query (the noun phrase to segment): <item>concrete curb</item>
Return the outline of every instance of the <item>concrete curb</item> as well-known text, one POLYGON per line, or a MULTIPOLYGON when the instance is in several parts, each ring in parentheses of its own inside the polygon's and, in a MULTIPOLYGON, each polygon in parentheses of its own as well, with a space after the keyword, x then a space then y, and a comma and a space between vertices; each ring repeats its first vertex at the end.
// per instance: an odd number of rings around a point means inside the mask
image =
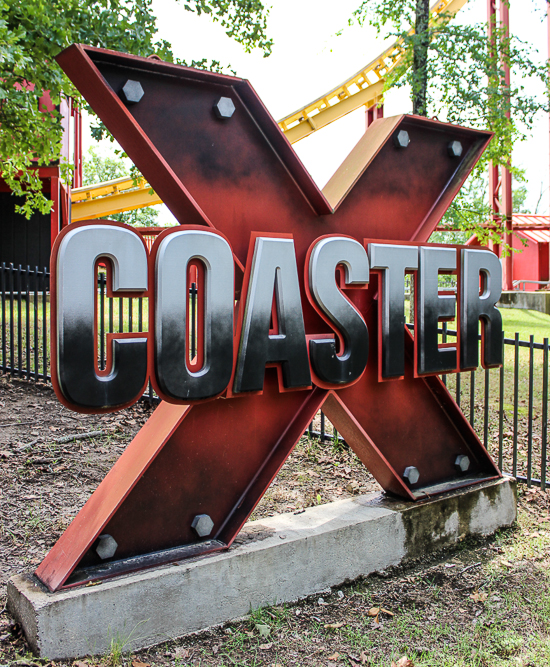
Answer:
POLYGON ((522 291, 509 291, 503 292, 497 305, 498 308, 511 308, 535 310, 543 313, 550 314, 550 291, 543 291, 532 292, 522 291))
POLYGON ((516 517, 516 488, 514 478, 503 479, 456 491, 416 503, 397 501, 378 494, 371 494, 312 508, 300 515, 284 514, 247 524, 241 543, 227 551, 115 578, 96 586, 69 589, 52 594, 46 591, 32 575, 17 575, 8 582, 8 608, 22 626, 32 649, 38 654, 54 660, 109 652, 112 637, 128 641, 124 649, 135 650, 229 621, 247 614, 251 608, 296 600, 368 574, 386 569, 436 549, 451 545, 470 535, 487 535, 513 523, 516 517))

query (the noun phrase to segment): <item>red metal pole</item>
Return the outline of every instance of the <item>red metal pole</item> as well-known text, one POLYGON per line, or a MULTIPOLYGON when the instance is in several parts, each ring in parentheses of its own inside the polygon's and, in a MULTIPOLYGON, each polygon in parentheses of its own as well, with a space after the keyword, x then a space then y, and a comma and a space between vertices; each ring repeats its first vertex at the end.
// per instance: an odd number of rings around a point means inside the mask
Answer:
POLYGON ((60 224, 61 206, 60 197, 60 180, 58 176, 50 178, 51 189, 50 196, 53 203, 50 215, 50 224, 51 246, 52 246, 60 230, 61 225, 60 224))
POLYGON ((73 103, 73 109, 75 125, 74 157, 75 165, 75 170, 74 187, 81 187, 83 179, 83 169, 82 146, 82 117, 81 110, 73 103))
MULTIPOLYGON (((500 202, 500 186, 501 186, 499 166, 491 162, 489 166, 489 183, 490 203, 493 215, 493 221, 496 222, 501 209, 500 202)), ((494 30, 496 19, 496 0, 487 0, 487 12, 488 30, 489 40, 494 41, 494 30)), ((500 257, 500 246, 497 251, 500 257)))
MULTIPOLYGON (((512 225, 513 209, 512 186, 512 175, 510 169, 491 164, 489 168, 489 177, 490 199, 493 212, 493 219, 500 215, 505 218, 505 242, 508 247, 512 247, 512 225)), ((505 259, 503 275, 503 290, 513 290, 513 255, 511 251, 505 259)), ((505 38, 509 35, 509 0, 499 0, 499 21, 504 31, 505 38)), ((489 38, 493 39, 497 10, 497 0, 487 0, 489 38)), ((506 63, 502 63, 504 78, 502 82, 509 90, 510 87, 510 68, 506 63)), ((510 119, 510 111, 506 111, 506 116, 510 119)), ((511 156, 508 161, 510 165, 511 156)))
MULTIPOLYGON (((502 172, 502 195, 501 204, 506 226, 505 239, 506 245, 511 248, 513 239, 512 232, 513 201, 512 194, 512 174, 508 168, 503 168, 502 172)), ((503 282, 504 289, 509 290, 513 290, 513 253, 509 252, 505 259, 503 282)), ((505 38, 509 38, 509 0, 500 0, 500 22, 504 31, 505 38)), ((508 64, 503 61, 502 66, 504 73, 504 79, 503 83, 508 91, 510 90, 510 68, 508 64)), ((510 108, 506 112, 506 117, 510 119, 510 108)), ((508 158, 508 164, 511 164, 511 154, 508 158)))
POLYGON ((382 103, 379 107, 376 103, 373 107, 366 108, 366 129, 368 129, 373 122, 378 119, 384 117, 384 107, 382 103))

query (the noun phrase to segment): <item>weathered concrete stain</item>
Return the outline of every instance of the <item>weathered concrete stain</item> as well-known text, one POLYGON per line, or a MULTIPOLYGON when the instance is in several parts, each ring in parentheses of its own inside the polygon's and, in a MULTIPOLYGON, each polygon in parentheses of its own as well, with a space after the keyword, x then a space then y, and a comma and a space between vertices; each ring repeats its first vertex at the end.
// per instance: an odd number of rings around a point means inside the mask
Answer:
POLYGON ((478 487, 470 487, 439 498, 438 501, 426 501, 406 507, 401 511, 406 533, 406 550, 408 558, 414 558, 457 542, 468 536, 483 536, 493 534, 498 528, 512 525, 516 518, 517 489, 514 478, 507 478, 506 483, 489 484, 478 487), (503 493, 506 497, 503 503, 503 493))

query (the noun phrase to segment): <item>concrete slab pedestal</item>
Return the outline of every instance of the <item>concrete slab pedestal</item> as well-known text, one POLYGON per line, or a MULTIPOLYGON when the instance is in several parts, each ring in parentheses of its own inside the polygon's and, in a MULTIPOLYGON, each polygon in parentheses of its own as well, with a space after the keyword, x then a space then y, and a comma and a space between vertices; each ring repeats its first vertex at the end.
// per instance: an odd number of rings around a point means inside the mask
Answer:
POLYGON ((248 523, 237 544, 229 550, 111 579, 98 585, 68 589, 51 594, 31 575, 17 575, 8 582, 8 608, 21 624, 33 650, 42 657, 61 659, 109 652, 112 638, 129 639, 125 649, 135 650, 235 619, 260 606, 293 601, 400 563, 439 548, 452 545, 469 535, 489 535, 502 527, 511 525, 516 517, 515 479, 506 478, 414 503, 392 500, 383 495, 371 494, 312 508, 299 515, 284 514, 248 523))

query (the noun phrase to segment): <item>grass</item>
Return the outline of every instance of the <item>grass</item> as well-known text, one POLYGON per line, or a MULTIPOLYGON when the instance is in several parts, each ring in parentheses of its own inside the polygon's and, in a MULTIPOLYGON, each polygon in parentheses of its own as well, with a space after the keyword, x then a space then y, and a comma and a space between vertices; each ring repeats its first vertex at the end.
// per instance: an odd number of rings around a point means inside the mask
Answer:
POLYGON ((550 315, 531 310, 507 309, 500 309, 503 322, 505 337, 513 339, 516 332, 519 333, 520 340, 524 340, 528 341, 530 335, 534 335, 535 342, 542 343, 545 337, 550 338, 550 315))

